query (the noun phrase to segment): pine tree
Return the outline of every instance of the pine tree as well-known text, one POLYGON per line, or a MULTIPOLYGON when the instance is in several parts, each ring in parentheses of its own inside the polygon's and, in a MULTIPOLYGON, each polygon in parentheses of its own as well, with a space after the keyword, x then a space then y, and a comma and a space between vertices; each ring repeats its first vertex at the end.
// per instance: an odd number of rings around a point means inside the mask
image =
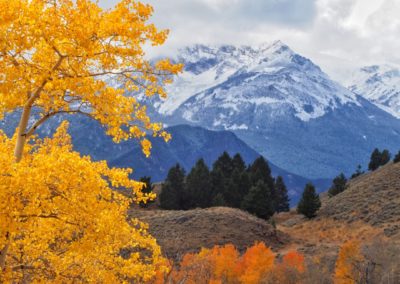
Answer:
POLYGON ((165 182, 162 186, 162 190, 160 194, 160 207, 164 209, 171 210, 180 210, 185 209, 185 199, 184 194, 185 190, 185 185, 184 181, 185 177, 185 172, 183 168, 178 164, 169 170, 167 178, 165 182))
POLYGON ((263 158, 265 157, 259 156, 261 157, 257 158, 249 168, 250 177, 253 185, 257 185, 258 181, 262 180, 269 188, 273 189, 274 185, 274 180, 272 176, 271 175, 271 170, 269 166, 267 161, 263 158))
POLYGON ((216 198, 216 195, 221 194, 225 201, 225 205, 230 206, 228 201, 230 193, 229 191, 231 185, 230 183, 233 170, 233 160, 227 152, 223 152, 223 154, 214 162, 213 167, 211 172, 212 194, 212 198, 216 198))
POLYGON ((275 189, 274 193, 275 204, 275 208, 276 212, 287 212, 291 209, 290 208, 288 193, 286 186, 282 177, 279 175, 276 179, 274 189, 275 189))
POLYGON ((400 162, 400 150, 395 157, 393 161, 395 163, 396 163, 400 162))
POLYGON ((252 185, 251 182, 249 175, 246 171, 244 171, 240 173, 240 175, 238 179, 236 179, 236 175, 233 175, 232 179, 233 181, 237 186, 239 195, 240 203, 249 192, 252 185))
POLYGON ((246 165, 240 154, 241 153, 236 153, 232 159, 232 166, 233 170, 237 169, 240 173, 246 170, 246 165))
POLYGON ((220 193, 219 193, 213 198, 212 202, 212 206, 215 207, 225 207, 226 205, 226 201, 224 199, 223 195, 220 193))
POLYGON ((272 190, 261 180, 259 180, 256 186, 253 186, 245 197, 242 203, 242 209, 243 209, 261 218, 266 219, 270 218, 274 214, 275 210, 274 206, 272 190))
POLYGON ((371 155, 370 162, 368 166, 368 168, 370 171, 374 171, 379 168, 380 164, 381 166, 382 157, 381 157, 382 155, 379 149, 375 148, 371 155))
POLYGON ((380 166, 384 166, 385 165, 389 162, 390 162, 391 156, 390 152, 386 149, 382 151, 381 156, 380 166))
MULTIPOLYGON (((154 188, 154 187, 151 182, 151 177, 145 176, 140 178, 140 182, 144 183, 145 184, 143 188, 142 187, 142 192, 147 194, 152 192, 154 188)), ((146 203, 142 202, 139 203, 140 206, 144 208, 148 207, 149 204, 154 202, 154 200, 152 201, 147 201, 146 203)))
POLYGON ((186 181, 186 195, 189 208, 194 208, 198 207, 203 208, 209 207, 211 205, 212 197, 212 186, 210 174, 209 170, 205 163, 203 159, 199 159, 188 175, 186 181))
POLYGON ((318 211, 321 206, 321 204, 319 196, 316 192, 315 188, 312 183, 308 183, 305 187, 302 197, 298 205, 297 209, 298 213, 305 215, 308 218, 312 218, 316 216, 316 212, 318 211))
POLYGON ((334 178, 332 182, 332 184, 329 190, 328 191, 328 195, 331 197, 336 195, 344 191, 346 188, 347 179, 343 173, 341 173, 341 174, 334 178))
POLYGON ((352 174, 351 179, 355 178, 365 173, 364 172, 363 170, 362 172, 362 166, 360 165, 358 165, 356 170, 355 173, 352 174))
POLYGON ((220 168, 215 168, 211 171, 210 176, 211 176, 212 192, 212 198, 214 198, 219 194, 223 197, 226 190, 225 190, 228 185, 226 183, 226 179, 223 174, 220 168))
POLYGON ((226 182, 228 182, 223 195, 227 206, 236 208, 240 208, 241 203, 250 190, 251 184, 250 180, 246 172, 241 172, 237 169, 235 169, 232 174, 231 178, 226 182))
POLYGON ((215 171, 219 170, 225 178, 229 178, 231 175, 233 171, 233 164, 232 159, 228 153, 227 152, 223 152, 223 154, 214 162, 213 167, 213 171, 215 171))

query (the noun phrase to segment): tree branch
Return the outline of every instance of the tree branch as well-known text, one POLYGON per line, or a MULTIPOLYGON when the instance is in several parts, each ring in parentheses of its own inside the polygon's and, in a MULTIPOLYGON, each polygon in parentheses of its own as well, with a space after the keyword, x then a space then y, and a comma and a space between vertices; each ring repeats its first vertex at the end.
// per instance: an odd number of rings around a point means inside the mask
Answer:
MULTIPOLYGON (((31 96, 28 100, 25 105, 25 107, 29 108, 33 105, 34 101, 38 98, 40 94, 43 90, 48 81, 52 78, 49 77, 45 79, 44 79, 42 83, 37 89, 31 96)), ((62 62, 65 57, 63 56, 62 55, 53 67, 51 71, 52 72, 56 70, 60 66, 62 62)))
POLYGON ((91 114, 82 111, 78 109, 78 110, 63 111, 59 111, 48 113, 35 122, 33 125, 24 135, 27 138, 34 134, 34 133, 38 127, 50 118, 58 114, 82 114, 88 116, 88 117, 93 118, 91 114))

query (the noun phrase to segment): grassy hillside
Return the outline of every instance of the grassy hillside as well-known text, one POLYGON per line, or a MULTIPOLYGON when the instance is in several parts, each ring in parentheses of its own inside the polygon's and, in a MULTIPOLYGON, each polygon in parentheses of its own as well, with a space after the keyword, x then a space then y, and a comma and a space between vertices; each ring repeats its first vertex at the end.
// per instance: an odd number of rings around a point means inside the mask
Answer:
POLYGON ((320 218, 331 218, 340 222, 352 223, 360 221, 364 222, 376 228, 382 229, 385 235, 389 237, 395 236, 399 236, 400 232, 400 163, 396 164, 389 164, 371 173, 365 174, 351 181, 350 182, 347 189, 341 194, 325 200, 319 214, 320 218))
POLYGON ((138 217, 143 221, 149 224, 149 231, 158 241, 163 250, 163 253, 170 258, 178 259, 185 253, 199 251, 201 247, 211 248, 215 245, 222 245, 230 243, 234 244, 238 250, 242 251, 256 242, 263 242, 273 249, 278 249, 283 247, 288 241, 288 237, 284 234, 274 229, 272 225, 265 221, 238 209, 219 207, 204 209, 198 209, 186 211, 143 210, 133 209, 130 213, 131 216, 138 217))

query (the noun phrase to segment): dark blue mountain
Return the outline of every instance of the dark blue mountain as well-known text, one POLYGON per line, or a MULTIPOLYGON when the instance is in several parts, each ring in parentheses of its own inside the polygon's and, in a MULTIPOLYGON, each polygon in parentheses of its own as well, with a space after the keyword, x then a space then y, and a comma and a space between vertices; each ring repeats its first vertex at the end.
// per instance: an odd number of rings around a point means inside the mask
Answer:
MULTIPOLYGON (((146 159, 137 141, 131 141, 115 144, 112 139, 104 134, 104 130, 97 122, 81 116, 61 116, 54 118, 38 129, 41 136, 50 135, 61 121, 66 118, 70 121, 69 131, 72 137, 74 148, 83 155, 89 155, 95 160, 107 160, 110 166, 134 169, 133 177, 138 178, 145 176, 150 176, 154 182, 159 182, 165 179, 169 169, 177 163, 181 164, 188 173, 198 159, 203 158, 210 168, 215 160, 225 151, 232 155, 240 153, 244 160, 248 165, 261 155, 251 148, 233 133, 228 131, 213 131, 187 125, 179 125, 167 128, 173 138, 167 143, 158 138, 150 138, 153 146, 151 156, 146 159)), ((296 204, 305 184, 310 181, 314 183, 320 191, 327 190, 330 181, 325 179, 317 180, 311 180, 290 173, 270 163, 271 170, 274 176, 282 175, 289 190, 292 205, 296 204)), ((14 132, 18 119, 18 114, 13 114, 3 121, 1 126, 10 135, 14 132)))

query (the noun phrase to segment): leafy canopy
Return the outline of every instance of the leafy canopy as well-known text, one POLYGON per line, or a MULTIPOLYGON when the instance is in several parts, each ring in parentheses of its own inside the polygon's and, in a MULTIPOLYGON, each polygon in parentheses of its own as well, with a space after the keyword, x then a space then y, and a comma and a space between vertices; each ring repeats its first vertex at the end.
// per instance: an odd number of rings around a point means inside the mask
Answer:
POLYGON ((161 123, 153 123, 146 113, 146 108, 135 99, 135 94, 166 96, 164 87, 183 67, 165 59, 151 64, 145 57, 144 45, 158 46, 164 44, 168 31, 159 31, 149 20, 153 11, 152 7, 133 0, 123 0, 110 10, 102 10, 94 0, 0 0, 0 119, 8 113, 18 111, 20 115, 19 125, 12 140, 0 133, 0 169, 0 282, 12 283, 41 282, 92 282, 119 283, 133 280, 141 282, 152 277, 157 267, 161 269, 160 250, 154 239, 147 234, 145 225, 135 220, 125 220, 129 201, 114 189, 127 189, 132 191, 136 202, 146 202, 152 195, 146 196, 140 191, 143 184, 129 179, 130 170, 108 168, 105 162, 92 162, 89 157, 82 157, 72 150, 70 138, 67 134, 67 125, 63 124, 52 139, 39 140, 34 136, 35 130, 52 117, 59 114, 79 114, 88 116, 100 122, 116 142, 132 138, 139 139, 145 154, 150 155, 151 144, 146 138, 147 133, 169 140, 170 135, 163 130, 161 123))
POLYGON ((127 90, 134 93, 143 92, 149 97, 155 94, 165 97, 164 84, 171 82, 171 75, 179 73, 182 66, 173 64, 166 59, 153 64, 146 60, 143 48, 144 44, 161 45, 166 39, 168 31, 160 31, 152 24, 147 23, 153 11, 152 7, 133 0, 123 0, 112 9, 103 11, 94 1, 86 0, 14 0, 0 0, 0 68, 1 72, 0 99, 0 115, 13 111, 18 108, 23 108, 26 115, 33 108, 40 110, 40 116, 30 128, 22 129, 24 137, 30 136, 39 125, 49 118, 59 113, 78 113, 90 116, 106 126, 107 132, 117 142, 131 138, 140 138, 145 154, 149 156, 151 145, 145 137, 148 129, 156 136, 163 136, 166 140, 170 138, 159 123, 152 123, 146 113, 146 109, 134 97, 123 95, 127 90), (106 82, 112 81, 113 85, 106 82))
POLYGON ((0 179, 0 247, 8 246, 7 255, 3 269, 4 274, 0 274, 0 283, 20 282, 28 276, 30 281, 37 282, 53 281, 57 283, 68 282, 72 279, 93 282, 119 283, 121 278, 146 279, 153 276, 155 267, 161 261, 160 250, 153 238, 146 231, 146 225, 134 219, 126 221, 126 213, 131 200, 123 195, 112 190, 122 189, 131 191, 136 202, 145 202, 154 196, 146 196, 141 191, 142 184, 129 179, 130 169, 110 169, 105 162, 94 162, 88 157, 82 157, 76 152, 72 152, 71 139, 67 132, 67 123, 63 123, 53 137, 42 140, 36 139, 27 145, 24 157, 20 163, 10 163, 13 157, 12 150, 16 138, 9 139, 1 132, 0 137, 0 168, 2 169, 0 179), (124 256, 120 253, 123 248, 133 252, 124 256), (147 250, 147 254, 139 253, 147 250))

